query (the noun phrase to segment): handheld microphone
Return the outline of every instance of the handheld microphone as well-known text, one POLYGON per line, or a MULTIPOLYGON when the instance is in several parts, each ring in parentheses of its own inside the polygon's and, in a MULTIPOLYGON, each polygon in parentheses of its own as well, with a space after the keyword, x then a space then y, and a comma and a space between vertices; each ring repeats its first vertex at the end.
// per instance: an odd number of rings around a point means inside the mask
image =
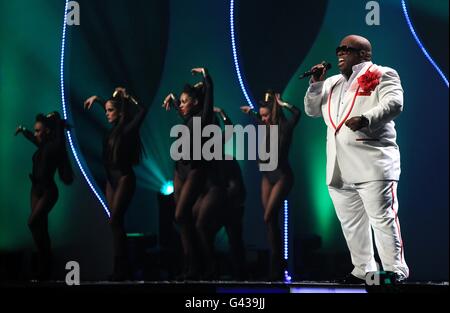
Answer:
MULTIPOLYGON (((308 71, 302 74, 299 78, 299 79, 303 79, 303 78, 311 76, 317 73, 318 72, 324 70, 318 69, 316 67, 316 69, 308 71)), ((324 67, 327 70, 331 69, 332 66, 331 63, 325 62, 327 61, 322 61, 321 63, 324 67)))

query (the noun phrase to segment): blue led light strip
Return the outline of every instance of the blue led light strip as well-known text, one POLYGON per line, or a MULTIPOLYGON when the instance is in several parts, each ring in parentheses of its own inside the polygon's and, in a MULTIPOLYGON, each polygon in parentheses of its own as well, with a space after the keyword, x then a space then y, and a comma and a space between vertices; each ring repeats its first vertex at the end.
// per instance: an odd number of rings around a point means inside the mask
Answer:
MULTIPOLYGON (((256 108, 255 107, 252 102, 245 86, 240 69, 237 51, 236 38, 235 34, 234 13, 234 0, 230 0, 230 30, 232 50, 234 63, 238 80, 242 91, 247 102, 252 109, 256 108)), ((284 245, 284 258, 287 262, 288 258, 288 244, 289 240, 288 235, 288 201, 284 199, 284 227, 283 231, 284 245)), ((291 278, 287 270, 285 272, 285 281, 290 283, 291 278)))
MULTIPOLYGON (((72 152, 78 166, 90 188, 93 192, 103 207, 109 218, 110 214, 107 206, 98 189, 95 184, 89 179, 90 174, 87 169, 85 170, 82 165, 83 160, 81 156, 78 155, 76 146, 75 142, 72 138, 72 130, 68 130, 66 133, 69 143, 72 152)), ((67 18, 68 4, 68 0, 66 0, 65 4, 64 21, 62 37, 60 69, 61 100, 64 119, 68 119, 68 110, 65 99, 64 74, 64 64, 65 46, 66 32, 67 18)), ((75 133, 73 135, 75 138, 75 133)))
POLYGON ((231 40, 233 56, 236 72, 241 89, 247 102, 252 109, 256 108, 255 107, 252 102, 246 88, 241 74, 240 67, 238 59, 237 52, 235 36, 234 15, 234 0, 230 0, 230 24, 231 40))
MULTIPOLYGON (((283 231, 284 235, 284 258, 287 262, 288 261, 289 253, 289 240, 288 233, 289 235, 288 228, 288 220, 289 222, 288 215, 288 201, 284 199, 284 227, 283 231)), ((291 278, 288 272, 288 270, 285 270, 285 281, 290 282, 291 278)))
POLYGON ((417 43, 424 54, 425 56, 436 70, 442 78, 447 86, 447 89, 449 86, 449 82, 447 78, 443 72, 436 63, 431 57, 420 40, 413 26, 408 13, 406 5, 405 0, 401 0, 401 2, 405 18, 412 34, 417 43))

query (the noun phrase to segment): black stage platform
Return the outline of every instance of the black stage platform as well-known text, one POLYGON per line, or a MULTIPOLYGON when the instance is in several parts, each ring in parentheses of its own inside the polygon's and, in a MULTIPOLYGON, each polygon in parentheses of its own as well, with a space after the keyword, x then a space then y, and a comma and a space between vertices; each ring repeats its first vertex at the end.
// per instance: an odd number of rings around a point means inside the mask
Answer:
POLYGON ((69 286, 63 281, 52 282, 0 283, 0 293, 2 302, 12 301, 10 305, 31 307, 42 306, 44 312, 55 309, 59 312, 64 312, 68 309, 78 312, 88 310, 92 305, 101 307, 105 311, 110 308, 125 312, 136 310, 144 311, 169 312, 295 312, 302 310, 315 310, 332 312, 338 308, 346 312, 353 311, 361 312, 361 308, 372 307, 385 310, 407 304, 414 307, 425 306, 430 310, 444 305, 448 299, 448 282, 407 283, 400 285, 373 286, 357 285, 346 285, 329 282, 319 282, 305 281, 289 283, 275 282, 249 282, 217 281, 200 282, 148 281, 112 282, 107 281, 83 282, 79 285, 69 286))
POLYGON ((449 282, 409 282, 395 285, 370 286, 362 284, 355 284, 349 285, 326 281, 319 282, 315 281, 303 281, 288 283, 279 282, 225 281, 186 281, 182 282, 174 281, 130 281, 122 282, 100 281, 83 281, 78 285, 69 286, 63 281, 35 282, 29 281, 27 282, 0 282, 0 288, 4 291, 5 289, 18 291, 22 289, 49 290, 60 292, 76 293, 81 292, 94 293, 98 292, 102 293, 106 292, 149 293, 163 294, 167 293, 182 294, 275 294, 306 293, 353 294, 357 293, 361 294, 366 293, 447 293, 449 289, 449 282))

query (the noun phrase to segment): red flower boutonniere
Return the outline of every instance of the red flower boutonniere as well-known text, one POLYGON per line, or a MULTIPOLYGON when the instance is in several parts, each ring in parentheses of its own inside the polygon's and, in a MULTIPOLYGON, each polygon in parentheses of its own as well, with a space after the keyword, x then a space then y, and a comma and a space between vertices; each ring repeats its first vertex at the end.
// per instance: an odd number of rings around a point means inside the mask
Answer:
POLYGON ((369 69, 365 74, 361 75, 358 79, 358 83, 362 90, 362 93, 367 93, 369 94, 379 85, 381 76, 382 75, 380 71, 376 70, 372 72, 369 69))

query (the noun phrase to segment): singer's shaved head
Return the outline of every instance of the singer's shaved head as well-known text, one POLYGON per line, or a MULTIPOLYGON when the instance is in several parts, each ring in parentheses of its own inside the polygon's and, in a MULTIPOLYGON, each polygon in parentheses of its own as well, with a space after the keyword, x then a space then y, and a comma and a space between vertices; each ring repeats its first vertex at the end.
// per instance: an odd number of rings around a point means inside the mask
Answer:
POLYGON ((357 35, 349 35, 344 38, 341 42, 341 46, 344 45, 349 45, 356 48, 360 49, 363 51, 367 52, 365 56, 365 61, 369 61, 371 60, 372 48, 370 41, 364 37, 357 35))
POLYGON ((340 47, 345 47, 350 48, 343 52, 337 53, 338 58, 338 62, 341 73, 347 77, 350 77, 353 71, 352 68, 353 66, 366 61, 371 61, 372 57, 372 49, 371 44, 369 40, 361 36, 357 35, 348 35, 340 42, 340 47))

